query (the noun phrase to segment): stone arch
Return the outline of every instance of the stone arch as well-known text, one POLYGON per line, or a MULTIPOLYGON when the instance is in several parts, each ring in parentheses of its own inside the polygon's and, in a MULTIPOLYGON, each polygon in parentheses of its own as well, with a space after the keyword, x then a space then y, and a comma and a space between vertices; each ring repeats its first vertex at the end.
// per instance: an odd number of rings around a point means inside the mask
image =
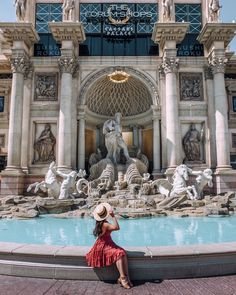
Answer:
MULTIPOLYGON (((149 110, 152 105, 160 107, 160 103, 157 84, 148 74, 140 70, 135 69, 131 67, 106 67, 108 68, 101 69, 89 75, 86 79, 81 86, 81 90, 79 96, 79 105, 87 105, 87 102, 89 102, 89 95, 97 85, 94 83, 99 83, 103 86, 105 80, 108 75, 117 70, 121 70, 126 72, 131 77, 129 82, 131 84, 126 86, 133 87, 133 92, 140 92, 145 98, 147 100, 149 99, 149 102, 147 101, 142 101, 143 104, 146 103, 146 105, 149 103, 149 110), (138 87, 140 89, 134 89, 138 87)), ((141 107, 140 104, 137 109, 132 111, 130 115, 137 115, 138 110, 145 111, 145 106, 141 107)), ((118 89, 123 87, 117 85, 116 88, 118 89)), ((101 114, 104 115, 112 115, 110 114, 101 114)), ((132 99, 131 102, 132 105, 132 99)))

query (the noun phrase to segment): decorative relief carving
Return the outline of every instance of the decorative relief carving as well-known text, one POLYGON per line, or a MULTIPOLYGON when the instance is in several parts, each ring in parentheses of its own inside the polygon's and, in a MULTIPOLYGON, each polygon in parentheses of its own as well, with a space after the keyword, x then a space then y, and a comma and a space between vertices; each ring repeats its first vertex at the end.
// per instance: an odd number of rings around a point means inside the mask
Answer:
POLYGON ((51 124, 46 123, 44 127, 39 136, 35 141, 34 145, 34 149, 35 153, 33 163, 49 163, 53 161, 55 161, 55 149, 56 139, 51 130, 51 124))
POLYGON ((35 77, 35 95, 34 100, 37 101, 56 101, 57 99, 57 75, 55 74, 36 74, 35 77))
POLYGON ((173 73, 177 72, 179 65, 179 59, 174 57, 170 57, 170 58, 165 57, 164 59, 163 57, 163 62, 161 66, 163 69, 165 73, 165 74, 173 72, 173 73))
POLYGON ((200 73, 180 73, 180 99, 184 101, 188 101, 191 100, 195 101, 199 101, 203 100, 203 83, 202 74, 200 73))
POLYGON ((204 126, 205 125, 201 124, 201 129, 199 132, 196 128, 196 125, 193 123, 191 123, 188 130, 184 136, 182 142, 185 155, 185 157, 184 161, 191 162, 203 162, 204 154, 203 143, 204 145, 204 126))
POLYGON ((61 73, 69 73, 73 75, 75 75, 78 70, 79 66, 78 62, 76 58, 72 56, 63 56, 58 59, 59 68, 61 73))
POLYGON ((19 55, 21 56, 12 57, 10 61, 11 61, 11 68, 13 73, 18 73, 27 74, 29 72, 31 65, 29 58, 25 55, 19 55))
POLYGON ((217 57, 215 56, 209 59, 209 63, 211 66, 214 74, 215 73, 225 73, 225 70, 226 64, 228 60, 226 58, 222 57, 217 57))

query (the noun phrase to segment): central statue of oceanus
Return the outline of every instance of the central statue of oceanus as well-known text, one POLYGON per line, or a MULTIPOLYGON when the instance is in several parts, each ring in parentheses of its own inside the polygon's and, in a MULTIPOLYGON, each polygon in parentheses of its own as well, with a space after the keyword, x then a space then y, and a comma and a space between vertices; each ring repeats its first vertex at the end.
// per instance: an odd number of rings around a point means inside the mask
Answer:
POLYGON ((122 136, 121 121, 121 116, 120 112, 115 114, 115 119, 110 119, 104 122, 103 129, 103 133, 105 136, 105 144, 108 152, 106 158, 110 159, 114 164, 120 163, 121 161, 121 153, 122 151, 126 159, 126 162, 130 159, 129 154, 126 143, 125 142, 122 136))

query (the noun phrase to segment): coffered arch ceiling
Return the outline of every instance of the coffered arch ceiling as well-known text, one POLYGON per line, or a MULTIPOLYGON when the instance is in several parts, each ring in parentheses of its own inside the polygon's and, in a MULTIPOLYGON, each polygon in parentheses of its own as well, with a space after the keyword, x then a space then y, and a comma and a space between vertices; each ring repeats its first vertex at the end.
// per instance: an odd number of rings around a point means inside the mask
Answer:
POLYGON ((150 109, 152 104, 152 98, 150 93, 148 89, 145 84, 141 82, 141 80, 131 75, 127 81, 123 83, 115 83, 111 81, 107 75, 98 79, 90 88, 87 93, 86 98, 86 104, 89 110, 99 115, 107 116, 111 117, 115 115, 115 113, 120 112, 124 118, 125 117, 133 116, 144 113, 150 109))

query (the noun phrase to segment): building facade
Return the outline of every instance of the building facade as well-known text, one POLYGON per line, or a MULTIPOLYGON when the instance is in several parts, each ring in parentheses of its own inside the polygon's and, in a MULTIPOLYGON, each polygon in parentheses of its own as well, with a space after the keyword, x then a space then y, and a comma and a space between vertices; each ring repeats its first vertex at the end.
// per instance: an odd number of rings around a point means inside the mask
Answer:
POLYGON ((154 177, 170 176, 177 165, 185 163, 197 171, 209 167, 214 170, 214 190, 218 192, 236 189, 236 174, 234 169, 236 162, 236 57, 227 47, 233 38, 236 27, 235 23, 221 23, 219 13, 221 8, 217 6, 217 1, 199 0, 142 0, 122 2, 107 0, 103 2, 92 0, 65 1, 55 0, 26 0, 26 6, 16 6, 18 21, 14 23, 0 23, 0 139, 1 195, 24 193, 28 184, 42 179, 50 162, 56 161, 58 169, 66 171, 89 168, 89 157, 99 149, 102 155, 106 155, 103 130, 103 123, 118 112, 122 114, 122 133, 132 157, 136 157, 139 150, 148 157, 150 170, 154 177))

